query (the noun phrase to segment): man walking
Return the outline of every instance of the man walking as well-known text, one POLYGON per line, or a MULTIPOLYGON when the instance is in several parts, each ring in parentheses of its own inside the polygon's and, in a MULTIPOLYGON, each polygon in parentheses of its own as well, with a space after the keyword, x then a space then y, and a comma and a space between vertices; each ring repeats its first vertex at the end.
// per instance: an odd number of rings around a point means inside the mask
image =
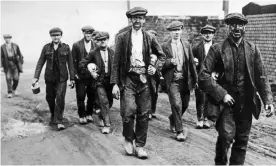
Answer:
POLYGON ((248 22, 248 21, 244 15, 237 13, 231 13, 226 16, 224 20, 229 27, 229 36, 221 43, 216 44, 211 47, 206 57, 199 77, 201 89, 215 100, 220 103, 221 110, 216 123, 216 128, 218 132, 218 136, 216 146, 216 151, 215 164, 222 165, 226 165, 228 161, 227 154, 231 144, 233 143, 231 151, 230 165, 243 165, 245 160, 246 152, 252 121, 252 113, 257 120, 261 110, 261 104, 260 99, 256 92, 258 92, 269 114, 274 113, 274 107, 272 103, 272 96, 261 54, 257 46, 245 39, 244 40, 245 26, 248 22), (224 74, 219 83, 214 80, 210 74, 216 69, 224 74))
POLYGON ((93 122, 92 113, 93 115, 93 108, 96 104, 95 105, 96 98, 95 89, 93 86, 92 76, 91 75, 87 68, 83 69, 79 69, 79 62, 84 58, 88 56, 89 52, 90 52, 96 48, 95 44, 93 40, 92 39, 92 34, 94 30, 91 26, 83 26, 82 30, 84 37, 84 38, 77 42, 73 44, 72 49, 72 54, 74 62, 75 74, 76 90, 76 94, 78 110, 79 120, 80 124, 85 124, 88 122, 93 122), (87 95, 87 99, 86 108, 85 107, 85 98, 87 95))
POLYGON ((51 118, 50 125, 57 125, 58 130, 62 130, 66 128, 63 123, 63 117, 65 102, 65 97, 67 85, 68 75, 68 68, 69 70, 70 80, 72 89, 74 86, 74 73, 73 58, 72 58, 69 45, 65 44, 60 41, 63 33, 60 28, 52 28, 49 32, 52 39, 52 42, 45 45, 42 50, 41 54, 36 66, 33 82, 32 83, 33 85, 38 82, 42 69, 46 61, 46 67, 44 76, 46 85, 46 99, 48 103, 50 110, 51 114, 51 118))
POLYGON ((154 52, 157 56, 160 62, 160 67, 162 67, 165 56, 155 37, 142 29, 142 27, 145 21, 145 16, 147 13, 146 9, 139 7, 135 7, 125 13, 132 23, 132 28, 118 35, 115 47, 115 53, 113 63, 113 69, 111 73, 111 82, 114 86, 112 92, 114 96, 118 99, 121 93, 120 102, 120 109, 123 122, 123 135, 125 138, 125 142, 124 147, 127 154, 131 156, 134 152, 138 158, 147 158, 147 153, 143 147, 145 146, 147 137, 149 114, 151 107, 151 91, 153 88, 151 82, 150 76, 154 75, 156 71, 156 66, 150 65, 150 55, 154 52), (134 120, 136 116, 136 126, 134 126, 134 120), (133 143, 134 139, 135 141, 135 149, 133 143))
MULTIPOLYGON (((196 61, 197 61, 196 64, 197 74, 200 71, 204 60, 211 46, 212 44, 213 46, 213 38, 216 31, 216 28, 210 25, 207 25, 202 28, 201 29, 200 31, 204 40, 194 47, 193 48, 193 54, 196 61)), ((210 128, 210 123, 209 123, 207 118, 208 114, 208 109, 207 111, 208 105, 208 101, 209 103, 207 96, 203 91, 198 88, 196 88, 195 91, 196 100, 197 120, 196 128, 200 129, 203 128, 210 128)))
POLYGON ((7 97, 10 98, 14 95, 18 95, 18 92, 16 91, 19 81, 20 72, 21 74, 23 71, 22 67, 23 63, 23 57, 20 50, 19 46, 11 41, 12 36, 10 34, 6 34, 4 35, 3 35, 5 42, 1 47, 1 70, 5 73, 6 77, 7 87, 8 93, 7 97))
POLYGON ((113 103, 113 98, 112 91, 113 85, 110 84, 110 76, 112 65, 113 58, 114 54, 114 51, 108 47, 109 34, 106 32, 99 32, 95 37, 99 45, 96 49, 89 53, 89 55, 82 60, 79 65, 82 70, 86 69, 88 67, 89 68, 88 64, 92 63, 97 66, 97 70, 89 69, 94 79, 96 85, 96 89, 101 111, 99 116, 102 121, 103 119, 103 125, 102 134, 106 134, 110 133, 110 116, 109 112, 111 107, 113 103))
POLYGON ((182 122, 182 117, 188 107, 190 99, 190 92, 194 87, 197 83, 197 75, 196 68, 194 63, 194 59, 191 46, 183 41, 182 42, 181 36, 184 26, 182 22, 178 21, 173 21, 167 26, 167 30, 169 30, 171 34, 171 39, 167 42, 162 45, 162 47, 166 55, 166 60, 164 65, 162 69, 162 73, 165 80, 165 83, 167 90, 171 107, 172 113, 169 117, 170 125, 170 129, 172 132, 176 132, 176 141, 184 141, 187 136, 187 129, 183 129, 182 122))

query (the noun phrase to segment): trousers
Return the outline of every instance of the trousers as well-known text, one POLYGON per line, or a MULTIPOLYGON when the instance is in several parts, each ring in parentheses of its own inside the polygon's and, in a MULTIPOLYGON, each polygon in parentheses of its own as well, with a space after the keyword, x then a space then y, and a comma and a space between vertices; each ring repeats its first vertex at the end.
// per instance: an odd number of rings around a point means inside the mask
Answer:
POLYGON ((127 75, 126 79, 126 83, 125 87, 121 91, 120 105, 121 107, 120 111, 123 122, 123 135, 125 139, 132 142, 134 140, 137 147, 141 147, 145 146, 147 137, 148 125, 149 117, 149 113, 151 109, 151 99, 150 90, 147 83, 144 83, 130 79, 127 75), (136 117, 136 124, 134 127, 134 121, 136 117), (135 131, 134 129, 135 126, 135 131))
POLYGON ((46 100, 49 106, 51 114, 51 120, 52 124, 60 124, 62 123, 64 110, 65 104, 65 96, 67 87, 67 83, 66 81, 58 82, 52 82, 46 81, 46 100))
POLYGON ((216 144, 216 148, 215 165, 226 165, 228 161, 227 154, 231 144, 233 143, 231 153, 230 161, 229 165, 243 165, 245 160, 247 146, 252 123, 252 113, 247 107, 246 102, 243 103, 243 97, 238 94, 234 95, 230 95, 235 99, 235 104, 231 107, 225 105, 217 121, 216 125, 216 129, 218 132, 218 136, 216 144))
POLYGON ((101 84, 96 86, 97 92, 97 94, 101 111, 99 116, 103 121, 105 126, 110 126, 110 108, 112 107, 113 103, 113 99, 112 90, 113 86, 109 83, 109 78, 106 78, 101 84))
POLYGON ((20 74, 16 65, 15 64, 13 65, 9 65, 7 72, 5 74, 6 78, 7 88, 8 93, 11 93, 16 90, 19 82, 19 78, 20 74))
POLYGON ((185 85, 184 81, 182 80, 178 80, 172 82, 168 91, 169 100, 171 105, 172 114, 169 117, 170 122, 174 127, 175 125, 176 132, 179 133, 183 131, 182 121, 182 117, 188 107, 190 99, 190 92, 185 85))
POLYGON ((208 115, 207 108, 208 110, 207 103, 208 105, 208 100, 207 96, 202 90, 198 89, 195 90, 196 103, 197 117, 198 121, 203 121, 208 115))
POLYGON ((93 113, 93 107, 98 108, 98 106, 96 96, 96 90, 92 85, 92 79, 78 79, 80 80, 76 80, 76 85, 75 90, 76 88, 76 94, 78 110, 78 114, 80 118, 82 118, 86 116, 94 114, 93 113), (86 110, 85 107, 85 99, 87 95, 86 110))

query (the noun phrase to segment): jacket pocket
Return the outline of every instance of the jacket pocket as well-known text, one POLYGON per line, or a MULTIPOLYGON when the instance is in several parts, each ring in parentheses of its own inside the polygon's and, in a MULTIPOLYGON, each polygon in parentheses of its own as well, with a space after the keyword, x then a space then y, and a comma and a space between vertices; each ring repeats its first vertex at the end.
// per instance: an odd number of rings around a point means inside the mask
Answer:
POLYGON ((67 62, 67 58, 68 54, 67 52, 61 52, 60 55, 60 62, 67 62))

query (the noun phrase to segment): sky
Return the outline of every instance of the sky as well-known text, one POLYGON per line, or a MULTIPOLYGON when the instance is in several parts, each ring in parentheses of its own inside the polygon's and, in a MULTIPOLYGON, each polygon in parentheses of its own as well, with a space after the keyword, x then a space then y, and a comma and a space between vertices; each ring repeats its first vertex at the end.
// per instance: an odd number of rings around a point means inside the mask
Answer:
MULTIPOLYGON (((82 27, 86 25, 91 25, 94 29, 109 32, 111 37, 109 43, 110 44, 114 44, 114 36, 123 27, 127 26, 128 22, 125 13, 127 10, 127 2, 122 0, 110 1, 105 0, 97 1, 93 0, 73 1, 67 1, 63 0, 59 1, 45 1, 40 0, 36 1, 1 1, 1 44, 4 43, 2 36, 7 33, 11 34, 13 36, 12 41, 18 44, 25 58, 25 61, 37 61, 43 46, 51 41, 49 34, 49 30, 54 27, 60 27, 63 31, 62 42, 69 44, 71 48, 73 43, 79 40, 83 37, 81 30, 82 27)), ((222 19, 224 16, 222 9, 222 0, 170 0, 165 1, 155 0, 148 0, 138 1, 130 0, 130 7, 140 6, 146 8, 148 11, 148 15, 165 15, 188 16, 216 16, 222 19)), ((261 5, 272 4, 276 4, 274 0, 229 0, 229 12, 241 12, 243 6, 247 5, 250 2, 254 2, 261 5)))

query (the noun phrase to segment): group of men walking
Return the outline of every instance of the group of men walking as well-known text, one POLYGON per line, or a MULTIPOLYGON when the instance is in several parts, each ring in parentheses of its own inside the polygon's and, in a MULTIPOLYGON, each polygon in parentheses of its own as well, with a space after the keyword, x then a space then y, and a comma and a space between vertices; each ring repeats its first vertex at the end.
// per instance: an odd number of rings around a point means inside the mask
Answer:
MULTIPOLYGON (((103 134, 109 134, 111 125, 109 112, 113 102, 113 98, 120 99, 120 112, 123 124, 124 147, 126 154, 131 155, 135 154, 138 158, 147 158, 147 153, 144 147, 146 143, 149 119, 155 116, 156 103, 160 78, 164 79, 166 91, 168 95, 172 112, 169 118, 170 131, 176 134, 176 141, 185 141, 187 134, 187 129, 183 128, 182 117, 189 105, 191 91, 195 88, 197 115, 197 128, 210 128, 209 117, 216 122, 216 129, 218 133, 215 162, 217 164, 228 164, 227 152, 233 142, 230 160, 230 164, 244 164, 245 156, 252 120, 252 113, 257 120, 261 110, 259 97, 255 94, 258 92, 269 113, 273 112, 272 96, 266 75, 260 52, 256 45, 244 39, 245 26, 249 21, 241 14, 233 13, 226 16, 225 22, 229 27, 230 34, 223 42, 214 44, 212 40, 216 31, 215 27, 208 25, 204 26, 200 31, 203 37, 203 41, 192 48, 188 43, 184 42, 181 38, 184 26, 181 21, 173 21, 167 27, 172 39, 161 45, 157 41, 155 32, 149 32, 142 29, 147 11, 140 7, 135 7, 125 13, 132 25, 131 29, 117 35, 115 46, 115 52, 108 47, 109 34, 105 32, 95 32, 91 26, 82 27, 84 38, 73 44, 72 51, 67 44, 61 42, 62 32, 61 28, 54 28, 49 31, 52 41, 44 46, 36 67, 33 84, 38 82, 43 65, 46 63, 45 75, 46 91, 46 97, 51 113, 51 124, 56 124, 59 130, 64 129, 63 118, 67 80, 70 79, 72 89, 75 84, 79 118, 81 125, 93 121, 93 109, 100 110, 99 116, 103 134), (85 99, 87 95, 87 102, 85 107, 85 99)), ((10 52, 3 55, 9 58, 3 59, 2 47, 10 48, 7 44, 1 47, 2 64, 14 65, 9 63, 10 52)), ((16 89, 8 86, 8 93, 12 93, 16 89)), ((20 54, 19 47, 17 51, 13 51, 14 55, 20 54)), ((12 72, 5 69, 6 75, 12 72)))

